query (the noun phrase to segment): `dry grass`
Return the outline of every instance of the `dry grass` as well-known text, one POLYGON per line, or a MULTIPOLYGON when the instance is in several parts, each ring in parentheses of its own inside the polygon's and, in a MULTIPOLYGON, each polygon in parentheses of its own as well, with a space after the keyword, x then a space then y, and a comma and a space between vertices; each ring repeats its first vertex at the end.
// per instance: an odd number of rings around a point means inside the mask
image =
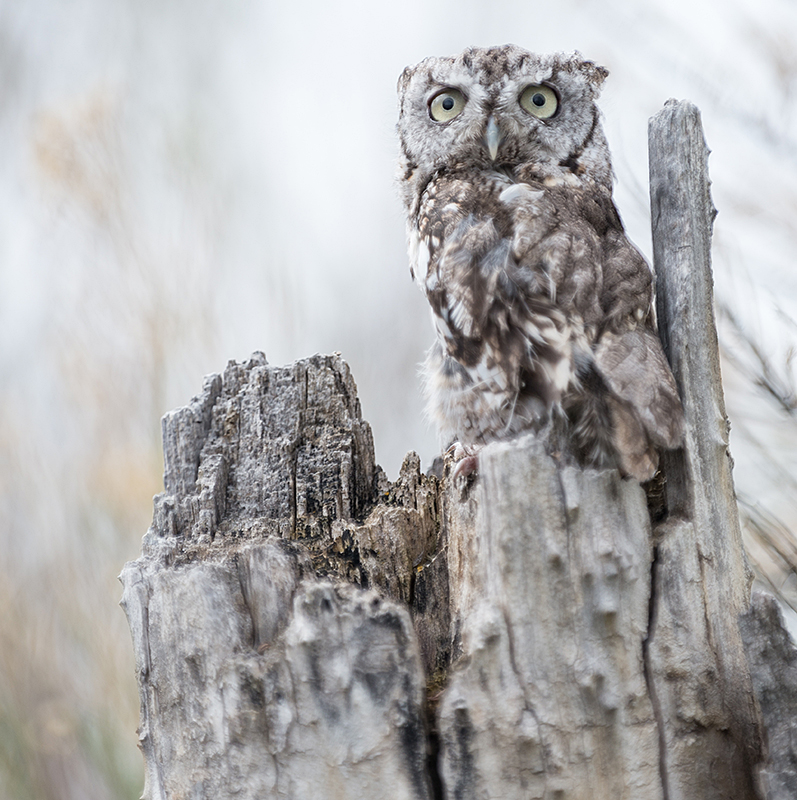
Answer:
POLYGON ((101 88, 65 107, 40 112, 32 127, 31 159, 48 208, 54 235, 77 235, 84 258, 63 264, 54 285, 45 332, 24 372, 0 385, 0 508, 4 524, 0 571, 0 798, 11 800, 137 798, 143 785, 143 765, 136 747, 138 701, 128 627, 118 603, 121 591, 116 577, 125 561, 136 557, 150 518, 152 496, 161 489, 160 420, 168 381, 181 374, 185 345, 200 349, 213 333, 202 265, 174 247, 160 254, 146 223, 134 211, 135 181, 128 168, 119 104, 107 89, 101 88))

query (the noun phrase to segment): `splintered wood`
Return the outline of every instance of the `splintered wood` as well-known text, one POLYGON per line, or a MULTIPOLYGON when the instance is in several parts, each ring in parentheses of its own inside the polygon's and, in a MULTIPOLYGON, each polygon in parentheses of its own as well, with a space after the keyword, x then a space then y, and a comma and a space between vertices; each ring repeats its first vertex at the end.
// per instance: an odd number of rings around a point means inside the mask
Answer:
POLYGON ((164 418, 165 492, 158 496, 141 557, 123 568, 123 604, 132 632, 141 701, 140 741, 146 764, 146 800, 246 798, 293 800, 708 800, 794 797, 797 756, 789 734, 797 707, 797 656, 773 606, 760 597, 750 611, 750 576, 739 535, 712 309, 710 238, 713 215, 699 114, 693 105, 671 101, 651 122, 651 185, 659 324, 686 411, 686 445, 664 459, 664 486, 653 527, 643 487, 611 470, 580 469, 558 463, 530 436, 482 450, 477 474, 464 481, 421 474, 419 457, 410 453, 394 483, 376 466, 370 426, 363 420, 349 368, 339 356, 315 356, 286 367, 269 366, 261 353, 206 380, 201 395, 164 418), (762 721, 772 748, 764 753, 762 721))

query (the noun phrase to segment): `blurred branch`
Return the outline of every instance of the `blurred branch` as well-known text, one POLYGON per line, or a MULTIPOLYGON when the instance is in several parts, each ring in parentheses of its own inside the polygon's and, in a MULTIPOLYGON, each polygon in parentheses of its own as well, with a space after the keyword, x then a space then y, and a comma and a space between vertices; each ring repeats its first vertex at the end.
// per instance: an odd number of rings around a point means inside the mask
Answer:
POLYGON ((752 501, 741 494, 737 499, 742 515, 743 524, 747 532, 771 559, 779 574, 772 567, 768 567, 748 549, 748 555, 753 564, 758 578, 767 585, 776 597, 785 605, 797 612, 797 595, 793 592, 787 592, 784 587, 791 574, 797 576, 797 544, 793 533, 786 524, 757 502, 752 501))
MULTIPOLYGON (((777 402, 780 407, 792 417, 797 411, 797 393, 791 373, 791 366, 795 353, 790 347, 785 363, 787 373, 781 373, 756 341, 746 330, 736 315, 726 303, 717 302, 717 310, 720 317, 730 325, 738 341, 744 348, 750 360, 744 358, 727 345, 723 347, 723 353, 752 384, 762 389, 777 402)), ((780 316, 789 319, 781 310, 780 316)), ((790 320, 793 326, 794 321, 790 320)))

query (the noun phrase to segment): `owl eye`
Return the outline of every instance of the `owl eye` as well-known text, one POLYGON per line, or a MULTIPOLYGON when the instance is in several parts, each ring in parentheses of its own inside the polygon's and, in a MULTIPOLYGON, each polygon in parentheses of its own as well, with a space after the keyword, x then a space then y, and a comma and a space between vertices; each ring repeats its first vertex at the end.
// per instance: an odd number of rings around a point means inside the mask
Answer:
POLYGON ((464 108, 467 101, 463 93, 456 89, 449 88, 442 91, 433 97, 429 103, 429 112, 430 116, 434 121, 441 122, 446 122, 451 120, 458 116, 464 108))
POLYGON ((544 85, 530 85, 525 88, 521 94, 519 100, 520 104, 523 109, 539 119, 549 119, 555 115, 558 109, 559 101, 557 94, 551 87, 544 85))

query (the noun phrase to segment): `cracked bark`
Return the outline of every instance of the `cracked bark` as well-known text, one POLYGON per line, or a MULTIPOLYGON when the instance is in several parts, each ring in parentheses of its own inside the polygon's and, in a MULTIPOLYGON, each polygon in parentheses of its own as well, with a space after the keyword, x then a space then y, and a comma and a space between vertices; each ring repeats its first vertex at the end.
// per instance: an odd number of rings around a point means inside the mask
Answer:
POLYGON ((737 620, 749 605, 752 578, 744 553, 732 479, 728 439, 729 425, 725 412, 714 314, 710 250, 711 228, 716 213, 710 197, 706 147, 698 110, 690 104, 671 101, 650 122, 650 184, 658 313, 662 336, 685 407, 686 441, 683 449, 665 455, 667 520, 656 526, 655 611, 649 636, 650 675, 657 701, 669 800, 684 798, 756 798, 755 765, 761 760, 761 734, 756 702, 737 620))
POLYGON ((797 703, 790 696, 771 702, 785 643, 774 656, 767 639, 785 635, 771 612, 745 617, 753 681, 737 619, 749 604, 749 579, 736 518, 711 305, 709 245, 712 214, 699 116, 689 104, 669 104, 651 123, 651 187, 661 328, 687 408, 687 445, 665 461, 667 515, 652 528, 644 490, 616 473, 563 466, 532 437, 490 446, 481 453, 479 475, 465 488, 421 474, 418 456, 409 453, 394 484, 375 465, 370 427, 362 419, 353 379, 340 356, 315 356, 286 367, 270 367, 260 353, 207 379, 199 397, 164 418, 165 493, 158 496, 140 559, 125 566, 123 602, 133 637, 141 701, 140 743, 146 763, 145 798, 369 798, 636 799, 777 798, 794 774, 787 727, 797 703), (763 762, 757 690, 770 733, 782 744, 763 762), (766 782, 756 788, 757 769, 763 763, 766 782))

